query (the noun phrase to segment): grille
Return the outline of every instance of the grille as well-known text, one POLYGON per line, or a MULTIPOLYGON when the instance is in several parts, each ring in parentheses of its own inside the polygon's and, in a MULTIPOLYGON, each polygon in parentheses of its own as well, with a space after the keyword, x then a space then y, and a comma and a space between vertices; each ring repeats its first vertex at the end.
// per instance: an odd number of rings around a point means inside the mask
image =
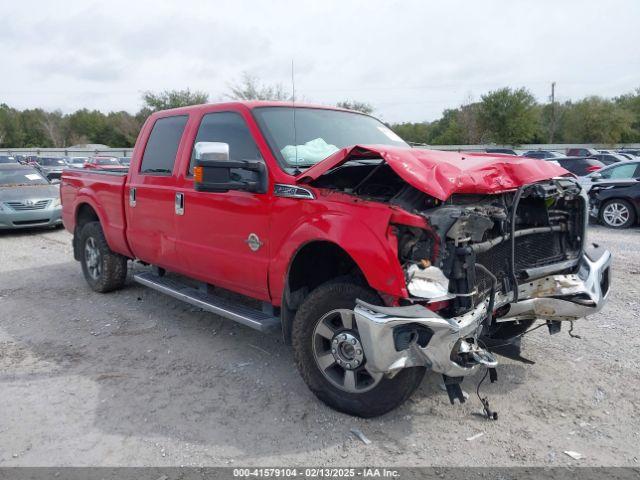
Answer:
MULTIPOLYGON (((566 258, 562 248, 561 237, 564 233, 558 232, 548 232, 516 238, 515 249, 515 271, 549 265, 561 261, 566 258)), ((508 275, 510 258, 510 241, 505 241, 488 251, 477 255, 476 262, 485 266, 498 279, 498 290, 504 292, 503 278, 508 275)), ((476 274, 477 293, 475 300, 476 304, 482 300, 491 287, 491 278, 477 269, 476 274)))
POLYGON ((33 225, 47 223, 49 222, 49 219, 35 219, 31 220, 21 221, 16 221, 12 222, 15 226, 33 225))
POLYGON ((52 200, 47 199, 43 200, 35 201, 11 202, 7 202, 4 204, 16 211, 39 210, 45 209, 49 204, 52 200))

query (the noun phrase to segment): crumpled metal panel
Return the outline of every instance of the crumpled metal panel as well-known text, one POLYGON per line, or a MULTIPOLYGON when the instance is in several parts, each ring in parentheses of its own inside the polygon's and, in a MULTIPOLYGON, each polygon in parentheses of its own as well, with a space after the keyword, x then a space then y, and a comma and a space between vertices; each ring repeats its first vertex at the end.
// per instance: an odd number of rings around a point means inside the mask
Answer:
POLYGON ((468 193, 481 194, 498 193, 514 189, 523 185, 569 174, 567 170, 551 162, 527 158, 496 154, 453 152, 375 145, 358 145, 344 148, 300 174, 296 179, 303 184, 316 179, 326 172, 352 159, 383 158, 398 175, 412 186, 436 198, 444 201, 455 193, 468 193))

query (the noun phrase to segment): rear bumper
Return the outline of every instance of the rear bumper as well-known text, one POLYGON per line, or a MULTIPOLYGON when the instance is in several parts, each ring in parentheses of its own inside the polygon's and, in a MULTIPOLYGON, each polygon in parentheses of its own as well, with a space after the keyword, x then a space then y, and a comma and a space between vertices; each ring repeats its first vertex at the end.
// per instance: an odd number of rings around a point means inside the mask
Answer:
MULTIPOLYGON (((487 315, 488 299, 463 316, 451 318, 444 318, 420 305, 405 307, 380 307, 359 302, 355 309, 355 316, 368 367, 372 371, 394 374, 403 368, 421 366, 451 377, 460 377, 473 374, 480 365, 495 366, 490 353, 479 347, 476 341, 482 330, 487 315), (421 341, 417 333, 410 342, 397 342, 400 329, 428 332, 421 341)), ((603 308, 609 293, 611 254, 607 251, 602 250, 583 255, 578 273, 569 275, 551 275, 519 285, 519 302, 512 302, 512 297, 496 296, 495 308, 509 304, 508 313, 497 320, 501 322, 532 319, 558 321, 572 321, 596 313, 603 308)))
POLYGON ((60 225, 62 222, 61 214, 62 210, 60 207, 37 210, 19 211, 20 212, 0 210, 0 230, 19 229, 23 228, 44 227, 60 225))

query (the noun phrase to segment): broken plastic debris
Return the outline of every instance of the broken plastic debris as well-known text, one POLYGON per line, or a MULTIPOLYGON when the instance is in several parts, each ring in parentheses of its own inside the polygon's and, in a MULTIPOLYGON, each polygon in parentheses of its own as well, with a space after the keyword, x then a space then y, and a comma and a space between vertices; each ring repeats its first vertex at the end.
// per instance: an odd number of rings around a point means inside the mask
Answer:
POLYGON ((350 431, 365 444, 368 445, 372 443, 364 434, 362 431, 356 428, 352 428, 350 431))
POLYGON ((478 438, 479 438, 485 434, 482 432, 481 432, 469 437, 468 438, 467 436, 466 441, 472 441, 478 438))
POLYGON ((579 460, 584 458, 584 457, 581 453, 573 451, 565 451, 562 453, 564 453, 569 456, 575 460, 579 460))

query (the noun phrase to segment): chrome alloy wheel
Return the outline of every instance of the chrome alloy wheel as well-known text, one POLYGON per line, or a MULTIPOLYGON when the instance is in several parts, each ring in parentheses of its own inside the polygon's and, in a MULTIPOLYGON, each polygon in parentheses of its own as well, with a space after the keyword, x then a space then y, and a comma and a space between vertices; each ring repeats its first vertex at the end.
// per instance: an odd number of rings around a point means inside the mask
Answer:
POLYGON ((371 372, 367 369, 365 354, 360 341, 353 311, 345 308, 328 312, 318 322, 313 332, 312 343, 314 357, 317 364, 324 377, 341 390, 351 393, 361 393, 369 390, 376 386, 383 377, 383 373, 371 372))
POLYGON ((93 237, 88 237, 85 243, 85 260, 88 272, 91 277, 95 280, 99 279, 102 272, 102 256, 99 250, 93 237))
POLYGON ((611 202, 604 208, 603 213, 603 218, 607 224, 614 227, 618 227, 623 225, 629 220, 630 216, 630 212, 628 208, 624 204, 616 202, 611 202))

